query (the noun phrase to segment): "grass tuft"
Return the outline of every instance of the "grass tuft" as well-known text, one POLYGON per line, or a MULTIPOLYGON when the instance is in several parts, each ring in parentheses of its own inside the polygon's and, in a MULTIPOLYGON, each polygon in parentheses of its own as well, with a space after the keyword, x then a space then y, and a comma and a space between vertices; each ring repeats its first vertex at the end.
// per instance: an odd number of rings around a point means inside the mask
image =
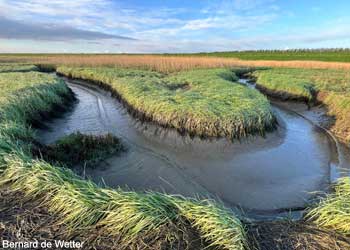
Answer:
POLYGON ((245 229, 241 222, 233 213, 233 212, 217 204, 210 200, 204 200, 200 201, 185 199, 174 199, 173 201, 178 208, 181 215, 189 220, 192 224, 210 244, 208 246, 219 247, 223 247, 224 249, 237 250, 245 249, 246 243, 245 239, 246 237, 245 229))
POLYGON ((334 192, 329 194, 319 203, 317 207, 311 209, 307 214, 307 218, 315 223, 320 227, 324 227, 332 229, 336 231, 344 234, 350 237, 350 177, 343 177, 337 181, 333 188, 334 188, 334 192))
POLYGON ((111 134, 101 135, 85 135, 79 132, 77 132, 59 139, 58 141, 51 145, 45 147, 41 150, 44 158, 51 162, 57 162, 62 163, 68 166, 72 166, 80 164, 89 167, 93 167, 97 163, 105 159, 110 156, 119 152, 125 150, 119 138, 116 137, 111 134))

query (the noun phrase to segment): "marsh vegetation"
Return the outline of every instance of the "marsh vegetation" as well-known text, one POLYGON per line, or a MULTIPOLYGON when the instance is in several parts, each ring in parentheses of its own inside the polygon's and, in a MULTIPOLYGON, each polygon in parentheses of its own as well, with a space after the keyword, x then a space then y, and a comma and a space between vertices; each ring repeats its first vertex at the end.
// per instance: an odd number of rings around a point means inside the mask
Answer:
POLYGON ((335 123, 331 129, 334 133, 344 140, 349 142, 350 136, 348 132, 350 127, 350 118, 349 114, 350 104, 350 75, 349 71, 329 69, 325 70, 317 69, 278 69, 257 70, 252 74, 261 90, 269 93, 270 94, 288 99, 303 99, 314 104, 322 104, 326 106, 329 116, 334 116, 336 119, 335 123))
POLYGON ((176 129, 180 132, 203 137, 226 137, 232 140, 254 134, 264 135, 266 131, 273 130, 276 122, 267 99, 256 90, 247 88, 238 84, 231 84, 238 79, 233 70, 223 69, 195 70, 170 74, 166 75, 161 73, 142 70, 118 69, 105 67, 101 68, 58 67, 57 72, 66 76, 91 81, 114 92, 127 106, 138 118, 154 122, 162 126, 176 129))
POLYGON ((284 56, 287 60, 244 60, 236 58, 228 58, 217 56, 209 56, 185 55, 180 56, 176 55, 144 55, 98 54, 94 55, 84 54, 24 54, 6 55, 0 55, 0 62, 9 63, 9 62, 22 63, 41 65, 46 65, 46 69, 53 70, 56 65, 77 66, 95 67, 100 66, 145 69, 165 73, 178 72, 180 71, 204 68, 241 67, 247 68, 262 67, 293 68, 320 69, 337 69, 350 70, 350 64, 345 62, 337 61, 332 62, 324 61, 300 60, 289 60, 288 56, 284 56))
MULTIPOLYGON (((43 210, 46 215, 53 216, 64 229, 66 237, 94 235, 93 240, 117 239, 112 247, 146 248, 154 245, 161 249, 192 247, 193 237, 201 240, 196 247, 207 247, 215 249, 241 250, 255 247, 262 249, 267 240, 277 249, 278 242, 271 243, 271 235, 279 234, 284 237, 292 233, 301 235, 280 246, 291 247, 286 249, 316 249, 321 246, 328 250, 334 247, 348 247, 350 231, 349 177, 342 178, 333 186, 333 190, 320 201, 309 208, 304 218, 299 222, 276 221, 271 224, 256 224, 211 199, 197 199, 155 192, 137 192, 120 188, 111 188, 99 185, 76 174, 66 166, 83 163, 93 166, 100 160, 123 150, 122 140, 109 134, 101 137, 76 133, 62 139, 41 152, 34 128, 72 104, 74 96, 63 80, 54 75, 38 72, 44 66, 6 64, 0 67, 0 178, 1 192, 7 198, 13 195, 43 210), (268 235, 256 233, 256 226, 268 235), (268 232, 267 227, 274 230, 268 232)), ((139 119, 199 137, 226 137, 232 140, 241 139, 253 134, 264 135, 276 127, 276 119, 268 99, 257 90, 247 88, 236 83, 239 75, 248 73, 253 70, 233 68, 234 62, 222 62, 218 59, 209 59, 197 64, 199 59, 182 59, 175 63, 175 58, 143 57, 145 61, 136 62, 140 57, 131 57, 126 62, 97 58, 97 65, 83 65, 92 58, 82 56, 64 65, 57 65, 68 60, 64 57, 47 58, 51 66, 45 68, 73 78, 80 78, 113 92, 115 97, 122 101, 130 112, 139 119)), ((251 75, 264 88, 277 93, 283 92, 327 105, 329 115, 334 115, 339 123, 334 131, 342 130, 341 134, 347 140, 348 118, 348 73, 342 70, 256 69, 251 75)))
POLYGON ((47 160, 54 163, 59 163, 64 164, 71 167, 78 165, 89 167, 95 166, 98 162, 103 160, 109 157, 122 151, 126 150, 122 143, 120 139, 111 134, 99 135, 86 135, 79 132, 76 132, 63 137, 58 140, 53 144, 46 146, 42 146, 38 149, 40 153, 47 160))

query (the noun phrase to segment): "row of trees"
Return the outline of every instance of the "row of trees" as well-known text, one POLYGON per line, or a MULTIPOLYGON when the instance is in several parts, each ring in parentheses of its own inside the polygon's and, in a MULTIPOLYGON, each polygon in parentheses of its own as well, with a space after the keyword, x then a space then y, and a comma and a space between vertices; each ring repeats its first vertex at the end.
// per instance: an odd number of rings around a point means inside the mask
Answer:
POLYGON ((281 53, 285 52, 287 53, 294 52, 298 53, 303 52, 350 52, 350 48, 318 48, 316 49, 304 48, 302 49, 294 49, 276 50, 268 50, 270 49, 262 50, 254 50, 236 51, 232 51, 233 53, 256 52, 267 52, 272 53, 276 52, 277 53, 281 53))

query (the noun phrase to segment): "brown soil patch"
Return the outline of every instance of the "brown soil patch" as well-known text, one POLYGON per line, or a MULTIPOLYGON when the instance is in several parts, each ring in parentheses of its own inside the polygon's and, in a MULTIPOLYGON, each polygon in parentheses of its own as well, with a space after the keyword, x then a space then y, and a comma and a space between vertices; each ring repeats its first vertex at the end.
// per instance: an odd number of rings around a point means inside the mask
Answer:
POLYGON ((315 225, 302 221, 293 222, 289 221, 275 221, 271 222, 263 222, 251 225, 248 228, 248 235, 249 249, 252 250, 346 250, 350 249, 350 239, 343 236, 332 231, 328 230, 318 229, 315 225))

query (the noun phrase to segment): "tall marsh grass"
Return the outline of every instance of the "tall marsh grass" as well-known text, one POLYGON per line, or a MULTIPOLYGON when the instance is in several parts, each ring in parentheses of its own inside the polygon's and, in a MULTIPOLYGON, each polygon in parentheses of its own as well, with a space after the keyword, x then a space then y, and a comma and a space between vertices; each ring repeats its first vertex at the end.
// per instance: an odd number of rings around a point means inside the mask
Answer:
POLYGON ((334 188, 333 192, 329 194, 314 208, 309 211, 307 215, 308 218, 313 221, 320 227, 324 227, 332 229, 344 234, 350 237, 350 177, 344 177, 337 181, 333 188, 334 188))
POLYGON ((253 75, 256 79, 258 86, 261 86, 271 92, 278 93, 283 92, 287 94, 302 97, 311 101, 321 102, 326 105, 329 117, 336 117, 335 122, 331 129, 333 133, 334 133, 342 139, 348 142, 350 141, 350 133, 349 135, 350 123, 350 72, 345 70, 325 69, 280 69, 275 68, 271 69, 258 70, 253 73, 253 75))
POLYGON ((200 233, 203 238, 208 241, 210 245, 225 249, 242 250, 245 244, 245 232, 241 223, 232 212, 209 201, 200 201, 151 192, 147 193, 126 192, 119 189, 115 190, 97 187, 93 182, 80 179, 69 170, 58 168, 39 160, 33 160, 22 154, 8 154, 4 159, 5 169, 0 179, 0 184, 10 186, 12 190, 24 192, 26 196, 32 198, 44 196, 43 205, 61 217, 61 223, 67 224, 71 233, 78 231, 87 233, 97 227, 108 232, 111 237, 123 235, 123 244, 132 244, 139 236, 144 237, 160 229, 162 225, 169 223, 177 223, 178 218, 182 217, 189 221, 200 233))
POLYGON ((251 89, 234 82, 238 80, 234 70, 224 69, 199 69, 169 74, 164 74, 147 70, 140 70, 120 68, 100 67, 71 67, 63 66, 57 68, 57 72, 66 76, 91 81, 111 91, 128 107, 130 112, 138 118, 154 122, 161 126, 173 128, 182 133, 204 137, 225 137, 232 140, 242 138, 256 134, 264 135, 266 132, 275 128, 276 121, 270 105, 267 99, 255 89, 251 89))
POLYGON ((333 69, 350 69, 350 63, 334 62, 309 61, 305 60, 282 61, 272 60, 241 60, 237 58, 228 58, 208 56, 175 56, 153 55, 73 55, 65 54, 63 55, 26 55, 10 56, 8 55, 0 56, 0 61, 7 61, 11 60, 15 61, 40 64, 51 64, 73 66, 85 66, 92 67, 103 66, 126 67, 145 69, 149 69, 164 73, 175 72, 200 68, 237 67, 270 67, 293 68, 333 69))

